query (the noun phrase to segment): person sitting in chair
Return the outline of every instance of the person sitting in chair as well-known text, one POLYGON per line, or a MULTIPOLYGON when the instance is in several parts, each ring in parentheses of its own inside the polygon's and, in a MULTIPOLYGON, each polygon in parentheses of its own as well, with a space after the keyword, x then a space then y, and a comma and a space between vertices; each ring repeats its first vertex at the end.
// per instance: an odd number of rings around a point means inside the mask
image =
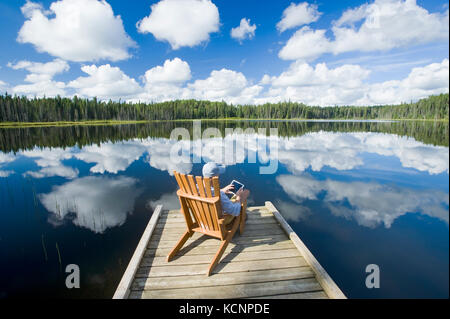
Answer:
MULTIPOLYGON (((224 212, 224 217, 226 225, 232 222, 234 218, 240 215, 241 209, 241 204, 245 203, 251 191, 242 188, 237 192, 232 201, 226 194, 232 194, 234 187, 232 184, 230 184, 220 190, 220 195, 222 211, 224 212)), ((210 162, 203 166, 202 172, 204 177, 211 178, 217 176, 217 177, 225 172, 225 166, 216 163, 210 162)))

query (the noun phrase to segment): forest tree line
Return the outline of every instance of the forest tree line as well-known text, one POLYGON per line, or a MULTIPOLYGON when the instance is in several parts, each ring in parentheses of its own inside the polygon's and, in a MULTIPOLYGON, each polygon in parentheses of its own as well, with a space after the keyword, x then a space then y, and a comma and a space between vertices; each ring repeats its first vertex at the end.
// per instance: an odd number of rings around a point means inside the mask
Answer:
POLYGON ((127 121, 144 120, 216 119, 231 118, 254 119, 418 119, 441 120, 449 118, 449 93, 429 97, 413 103, 404 103, 397 105, 369 106, 362 107, 356 106, 340 106, 328 107, 308 106, 302 103, 292 102, 268 103, 260 105, 235 105, 224 102, 218 102, 191 100, 180 100, 157 103, 131 103, 110 101, 106 102, 94 99, 84 99, 76 96, 72 98, 55 97, 49 98, 36 98, 30 99, 24 96, 0 95, 0 122, 49 122, 72 121, 109 120, 127 121))

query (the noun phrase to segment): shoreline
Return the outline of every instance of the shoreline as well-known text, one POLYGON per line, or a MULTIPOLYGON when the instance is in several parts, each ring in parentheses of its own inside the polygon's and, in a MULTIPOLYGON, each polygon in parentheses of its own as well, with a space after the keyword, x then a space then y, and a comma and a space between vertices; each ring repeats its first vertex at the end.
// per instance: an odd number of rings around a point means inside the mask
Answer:
POLYGON ((0 128, 17 128, 40 127, 88 126, 105 125, 117 125, 140 124, 154 123, 173 122, 185 122, 198 121, 198 120, 211 122, 212 121, 266 121, 307 122, 398 122, 402 121, 417 122, 437 122, 441 123, 450 121, 447 119, 371 119, 304 119, 300 118, 286 119, 274 119, 260 118, 256 119, 236 118, 220 118, 218 119, 187 119, 165 120, 100 120, 78 121, 67 121, 45 122, 0 122, 0 128))

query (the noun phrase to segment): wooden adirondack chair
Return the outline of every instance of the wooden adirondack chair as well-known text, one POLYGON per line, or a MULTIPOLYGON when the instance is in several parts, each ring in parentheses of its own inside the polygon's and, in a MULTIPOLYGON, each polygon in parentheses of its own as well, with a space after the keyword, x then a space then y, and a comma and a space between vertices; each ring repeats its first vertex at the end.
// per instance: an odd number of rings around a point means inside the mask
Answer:
POLYGON ((225 226, 220 200, 220 190, 218 177, 209 178, 195 177, 191 175, 187 176, 174 171, 174 174, 180 188, 177 192, 181 207, 181 211, 186 221, 187 229, 167 257, 167 261, 170 262, 176 254, 183 246, 190 237, 196 232, 216 238, 222 241, 219 249, 213 259, 206 274, 210 276, 214 268, 219 262, 223 254, 239 226, 241 235, 245 229, 246 211, 246 203, 241 205, 241 214, 232 221, 230 229, 225 226), (214 197, 212 193, 212 188, 214 191, 214 197))

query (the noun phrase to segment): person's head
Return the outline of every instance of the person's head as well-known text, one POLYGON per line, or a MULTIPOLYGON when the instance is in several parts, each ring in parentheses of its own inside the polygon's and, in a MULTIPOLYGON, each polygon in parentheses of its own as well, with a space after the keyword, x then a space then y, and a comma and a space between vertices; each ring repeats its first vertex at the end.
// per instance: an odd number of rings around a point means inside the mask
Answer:
POLYGON ((202 171, 203 177, 211 178, 212 177, 218 176, 224 173, 225 171, 225 166, 223 165, 212 162, 206 163, 203 167, 202 171))

